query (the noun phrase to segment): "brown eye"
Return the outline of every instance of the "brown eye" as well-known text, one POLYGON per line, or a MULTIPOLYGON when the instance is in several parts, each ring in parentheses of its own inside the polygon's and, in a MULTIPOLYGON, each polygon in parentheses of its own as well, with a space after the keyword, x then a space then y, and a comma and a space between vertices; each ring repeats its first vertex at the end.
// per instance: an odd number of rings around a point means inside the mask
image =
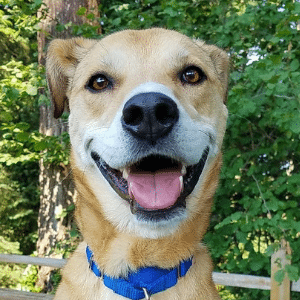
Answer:
POLYGON ((105 89, 110 86, 110 82, 107 78, 107 77, 101 74, 97 74, 97 75, 92 76, 87 84, 87 87, 93 91, 97 92, 105 89))
POLYGON ((194 66, 190 66, 183 71, 181 75, 181 81, 184 83, 193 84, 197 84, 201 82, 206 79, 206 76, 203 71, 199 68, 194 66))

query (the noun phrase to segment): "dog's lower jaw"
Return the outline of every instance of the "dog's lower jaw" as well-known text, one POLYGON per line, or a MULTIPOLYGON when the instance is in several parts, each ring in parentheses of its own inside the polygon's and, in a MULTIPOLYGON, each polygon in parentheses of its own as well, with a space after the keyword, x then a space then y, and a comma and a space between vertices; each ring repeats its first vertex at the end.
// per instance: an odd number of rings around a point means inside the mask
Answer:
POLYGON ((119 230, 113 223, 106 218, 102 208, 89 185, 84 172, 75 167, 73 172, 79 196, 76 205, 76 217, 84 239, 94 252, 94 257, 100 268, 112 276, 117 276, 124 275, 130 269, 134 269, 145 266, 153 265, 165 268, 170 268, 174 267, 182 260, 188 258, 194 254, 208 226, 213 195, 217 186, 218 176, 221 164, 221 154, 219 154, 210 165, 206 179, 201 189, 202 196, 195 207, 189 209, 194 211, 194 217, 185 221, 180 224, 180 230, 176 231, 171 235, 155 239, 145 238, 119 230))
POLYGON ((150 239, 161 239, 167 236, 169 236, 173 235, 180 225, 186 218, 186 212, 183 212, 183 213, 179 215, 174 217, 170 220, 161 221, 157 222, 139 220, 135 219, 131 224, 132 228, 130 231, 135 235, 138 237, 150 239))

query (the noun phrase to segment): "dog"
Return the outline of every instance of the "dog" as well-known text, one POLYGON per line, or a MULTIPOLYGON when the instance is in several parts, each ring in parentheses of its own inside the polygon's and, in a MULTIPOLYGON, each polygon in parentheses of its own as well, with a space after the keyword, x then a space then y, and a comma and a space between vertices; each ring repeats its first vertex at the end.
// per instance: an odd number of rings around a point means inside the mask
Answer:
POLYGON ((194 40, 175 31, 157 28, 142 30, 127 30, 111 34, 99 40, 79 38, 53 40, 48 47, 46 67, 47 79, 56 118, 60 117, 65 109, 69 110, 69 131, 71 143, 71 163, 78 194, 75 213, 77 222, 84 240, 73 254, 62 272, 62 279, 55 296, 56 300, 80 299, 99 300, 139 299, 168 300, 213 300, 220 299, 212 279, 212 262, 208 251, 201 241, 208 227, 211 208, 222 161, 221 147, 226 125, 227 113, 226 105, 229 62, 228 56, 223 50, 199 40, 194 40))

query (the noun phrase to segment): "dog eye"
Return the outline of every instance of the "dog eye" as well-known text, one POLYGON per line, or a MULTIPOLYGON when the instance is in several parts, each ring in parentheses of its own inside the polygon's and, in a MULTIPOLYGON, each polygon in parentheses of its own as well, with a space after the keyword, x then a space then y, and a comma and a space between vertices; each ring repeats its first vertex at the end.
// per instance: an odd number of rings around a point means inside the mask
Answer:
POLYGON ((105 76, 101 74, 97 74, 97 75, 92 76, 87 84, 87 87, 93 91, 100 91, 105 89, 109 86, 110 82, 105 76))
POLYGON ((184 83, 193 84, 197 84, 205 80, 206 78, 206 76, 203 71, 199 68, 195 66, 190 66, 183 71, 181 75, 181 81, 184 83))

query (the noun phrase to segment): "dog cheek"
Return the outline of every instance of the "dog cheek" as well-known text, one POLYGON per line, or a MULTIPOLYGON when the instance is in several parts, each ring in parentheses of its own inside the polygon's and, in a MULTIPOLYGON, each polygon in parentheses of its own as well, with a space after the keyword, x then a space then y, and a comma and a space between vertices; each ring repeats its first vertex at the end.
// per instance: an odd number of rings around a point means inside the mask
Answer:
POLYGON ((218 112, 218 116, 214 118, 214 128, 216 128, 217 135, 216 138, 216 148, 215 153, 219 152, 222 146, 223 140, 225 134, 226 128, 226 124, 228 116, 228 112, 227 108, 224 104, 219 108, 218 112))
POLYGON ((83 128, 80 119, 79 119, 71 113, 69 117, 69 130, 70 140, 72 147, 73 156, 76 163, 78 165, 83 169, 84 169, 90 164, 90 160, 86 151, 85 152, 84 133, 82 129, 83 128))

